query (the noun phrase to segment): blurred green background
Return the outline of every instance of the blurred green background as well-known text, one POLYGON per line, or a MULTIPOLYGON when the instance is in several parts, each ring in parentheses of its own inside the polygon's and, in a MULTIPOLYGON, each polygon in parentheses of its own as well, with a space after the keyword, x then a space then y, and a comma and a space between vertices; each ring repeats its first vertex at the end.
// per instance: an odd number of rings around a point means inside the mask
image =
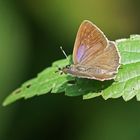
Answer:
MULTIPOLYGON (((64 0, 41 0, 37 1, 29 0, 20 1, 16 0, 0 0, 0 101, 1 105, 5 97, 13 90, 19 86, 23 82, 31 78, 35 77, 37 73, 50 66, 53 61, 64 57, 59 47, 63 45, 63 49, 70 55, 72 52, 73 46, 77 30, 81 22, 86 19, 90 20, 103 30, 108 38, 112 40, 129 37, 130 34, 140 34, 140 1, 132 0, 88 0, 84 1, 78 0, 72 0, 68 1, 64 0)), ((83 101, 81 97, 67 97, 62 94, 55 95, 53 94, 48 94, 41 96, 26 100, 21 100, 9 106, 5 107, 0 106, 0 140, 39 140, 37 139, 46 140, 119 140, 135 140, 140 139, 140 102, 138 102, 134 99, 128 102, 124 102, 122 98, 118 99, 112 99, 105 101, 99 97, 95 99, 87 100, 83 101)))

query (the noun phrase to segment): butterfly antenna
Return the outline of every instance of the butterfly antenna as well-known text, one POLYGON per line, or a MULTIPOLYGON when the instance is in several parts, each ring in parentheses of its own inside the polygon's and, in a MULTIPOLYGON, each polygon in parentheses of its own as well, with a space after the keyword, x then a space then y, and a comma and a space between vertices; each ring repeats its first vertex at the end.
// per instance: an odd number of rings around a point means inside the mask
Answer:
POLYGON ((60 48, 62 52, 68 61, 68 56, 67 55, 63 49, 61 45, 60 48))

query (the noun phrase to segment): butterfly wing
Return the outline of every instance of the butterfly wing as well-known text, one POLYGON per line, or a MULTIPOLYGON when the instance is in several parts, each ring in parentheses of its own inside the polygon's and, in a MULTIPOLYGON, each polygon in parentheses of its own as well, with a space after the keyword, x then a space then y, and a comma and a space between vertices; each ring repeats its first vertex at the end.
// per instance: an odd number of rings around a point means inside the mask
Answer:
POLYGON ((109 45, 104 49, 104 51, 95 58, 94 61, 90 61, 86 63, 86 66, 91 66, 98 67, 98 68, 106 70, 107 72, 111 72, 113 73, 117 72, 117 70, 120 64, 119 61, 120 61, 120 57, 117 49, 114 43, 114 42, 109 41, 109 45))
POLYGON ((115 45, 113 42, 107 40, 107 39, 101 30, 89 21, 84 21, 81 25, 78 31, 74 47, 73 54, 74 68, 78 68, 78 70, 77 72, 73 71, 73 75, 80 77, 92 79, 97 79, 102 81, 105 80, 113 79, 114 78, 119 66, 119 61, 120 59, 119 54, 115 45), (79 69, 79 65, 82 68, 82 69, 79 69), (87 69, 86 71, 83 71, 83 69, 87 69))
POLYGON ((106 47, 102 53, 98 54, 94 60, 93 62, 92 60, 84 62, 80 65, 91 69, 92 69, 92 72, 88 72, 90 76, 88 77, 91 79, 97 79, 102 81, 107 80, 114 79, 118 70, 118 68, 120 65, 119 60, 120 62, 120 57, 117 49, 114 43, 110 41, 109 40, 109 45, 106 47))
POLYGON ((85 20, 86 21, 83 21, 79 28, 76 38, 75 44, 74 45, 73 54, 73 58, 74 64, 84 63, 86 61, 90 60, 92 57, 92 60, 95 60, 93 59, 105 49, 108 44, 107 38, 105 36, 101 30, 96 26, 89 21, 85 20))
POLYGON ((100 80, 101 81, 114 79, 118 70, 119 64, 120 66, 119 61, 120 59, 119 54, 115 45, 113 42, 109 41, 109 43, 107 47, 101 52, 103 53, 98 54, 92 62, 92 60, 81 63, 80 64, 72 65, 70 71, 67 72, 78 77, 92 79, 100 80))

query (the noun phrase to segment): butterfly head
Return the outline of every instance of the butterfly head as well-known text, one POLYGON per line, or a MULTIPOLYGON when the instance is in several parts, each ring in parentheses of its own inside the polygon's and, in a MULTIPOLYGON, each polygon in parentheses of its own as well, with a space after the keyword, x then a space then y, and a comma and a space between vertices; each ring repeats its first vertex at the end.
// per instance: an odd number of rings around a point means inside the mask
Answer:
POLYGON ((71 65, 66 65, 66 66, 60 69, 60 71, 63 71, 61 72, 66 74, 70 72, 69 71, 71 70, 71 65))
POLYGON ((62 68, 58 67, 58 70, 55 72, 59 72, 60 75, 64 74, 63 73, 67 74, 70 69, 70 65, 68 65, 62 68))

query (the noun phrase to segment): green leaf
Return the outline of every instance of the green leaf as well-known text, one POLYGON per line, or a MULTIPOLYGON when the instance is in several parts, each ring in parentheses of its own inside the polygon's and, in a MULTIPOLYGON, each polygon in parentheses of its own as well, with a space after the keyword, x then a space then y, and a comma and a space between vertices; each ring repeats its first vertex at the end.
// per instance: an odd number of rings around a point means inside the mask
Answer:
POLYGON ((84 79, 80 78, 75 78, 69 75, 63 74, 62 75, 58 72, 58 67, 61 68, 67 65, 72 63, 70 55, 67 59, 59 60, 53 63, 52 66, 46 69, 37 75, 37 77, 24 83, 21 87, 14 91, 7 97, 3 103, 4 107, 5 106, 22 98, 26 99, 38 95, 40 95, 48 93, 53 93, 57 94, 58 93, 65 92, 66 97, 67 96, 83 96, 83 99, 90 99, 98 96, 102 96, 105 100, 111 98, 117 98, 122 96, 125 101, 127 101, 131 99, 135 96, 136 96, 137 100, 140 101, 140 35, 132 35, 129 39, 125 39, 117 40, 116 42, 121 58, 121 67, 120 67, 116 77, 114 80, 105 81, 103 82, 95 80, 84 79))

